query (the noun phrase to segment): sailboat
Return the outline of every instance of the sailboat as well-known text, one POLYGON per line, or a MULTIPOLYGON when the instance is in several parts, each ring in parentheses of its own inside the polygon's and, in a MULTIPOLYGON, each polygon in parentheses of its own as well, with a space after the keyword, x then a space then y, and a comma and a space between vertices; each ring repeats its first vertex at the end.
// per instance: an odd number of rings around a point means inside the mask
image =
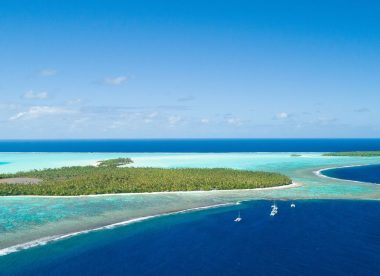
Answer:
POLYGON ((275 216, 278 212, 278 208, 276 204, 275 205, 275 201, 274 203, 271 207, 272 209, 270 215, 271 216, 275 216))
POLYGON ((240 211, 239 210, 239 214, 237 218, 236 217, 234 221, 236 222, 240 222, 242 219, 240 215, 240 211))

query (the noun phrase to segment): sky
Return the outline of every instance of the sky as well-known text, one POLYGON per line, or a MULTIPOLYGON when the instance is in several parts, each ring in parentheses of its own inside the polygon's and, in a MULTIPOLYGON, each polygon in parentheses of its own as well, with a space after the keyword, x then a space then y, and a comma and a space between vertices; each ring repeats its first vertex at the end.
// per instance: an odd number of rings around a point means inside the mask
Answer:
POLYGON ((152 1, 82 0, 49 1, 31 0, 1 0, 0 6, 0 139, 132 138, 259 138, 380 137, 380 1, 296 0, 279 1, 199 0, 152 1))

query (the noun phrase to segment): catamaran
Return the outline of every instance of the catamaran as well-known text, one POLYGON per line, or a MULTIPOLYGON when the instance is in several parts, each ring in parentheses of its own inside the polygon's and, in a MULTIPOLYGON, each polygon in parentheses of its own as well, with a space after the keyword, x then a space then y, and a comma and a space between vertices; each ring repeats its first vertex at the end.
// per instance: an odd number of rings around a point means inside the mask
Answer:
POLYGON ((240 215, 240 211, 239 210, 239 214, 237 218, 236 217, 234 221, 236 222, 240 222, 242 219, 240 215))
POLYGON ((275 216, 278 212, 278 208, 276 204, 274 203, 271 207, 272 209, 270 215, 271 216, 275 216))

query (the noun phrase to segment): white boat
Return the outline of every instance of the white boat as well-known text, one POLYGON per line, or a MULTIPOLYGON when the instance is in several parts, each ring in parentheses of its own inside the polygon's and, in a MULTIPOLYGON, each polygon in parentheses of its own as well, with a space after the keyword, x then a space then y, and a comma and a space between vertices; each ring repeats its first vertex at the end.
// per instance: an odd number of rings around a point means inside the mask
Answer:
POLYGON ((293 202, 290 206, 291 208, 295 208, 296 206, 293 202))
POLYGON ((240 215, 240 211, 239 210, 239 214, 237 218, 236 217, 234 221, 237 222, 243 221, 242 220, 242 219, 240 215))
POLYGON ((272 209, 270 215, 270 216, 274 216, 277 215, 278 211, 278 208, 276 204, 274 203, 271 207, 272 209))
POLYGON ((270 216, 274 216, 277 215, 278 211, 276 210, 272 210, 270 214, 270 216))

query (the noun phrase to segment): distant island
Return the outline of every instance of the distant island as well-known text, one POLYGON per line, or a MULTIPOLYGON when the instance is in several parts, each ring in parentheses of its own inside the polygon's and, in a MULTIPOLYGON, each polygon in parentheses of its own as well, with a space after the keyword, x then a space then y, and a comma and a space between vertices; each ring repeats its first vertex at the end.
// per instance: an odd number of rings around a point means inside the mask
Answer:
POLYGON ((119 167, 132 163, 132 159, 126 158, 99 161, 97 166, 82 166, 66 167, 55 169, 34 170, 34 171, 0 175, 0 196, 21 195, 36 195, 69 196, 126 193, 159 192, 224 190, 266 188, 291 184, 292 180, 285 175, 269 172, 249 171, 219 168, 215 169, 173 169, 149 168, 119 167))
POLYGON ((112 159, 104 160, 97 162, 97 166, 100 167, 119 167, 127 165, 133 163, 133 160, 129 158, 115 158, 117 159, 112 159))
POLYGON ((342 157, 380 157, 380 151, 354 151, 350 152, 337 152, 327 153, 323 154, 323 156, 342 157))

